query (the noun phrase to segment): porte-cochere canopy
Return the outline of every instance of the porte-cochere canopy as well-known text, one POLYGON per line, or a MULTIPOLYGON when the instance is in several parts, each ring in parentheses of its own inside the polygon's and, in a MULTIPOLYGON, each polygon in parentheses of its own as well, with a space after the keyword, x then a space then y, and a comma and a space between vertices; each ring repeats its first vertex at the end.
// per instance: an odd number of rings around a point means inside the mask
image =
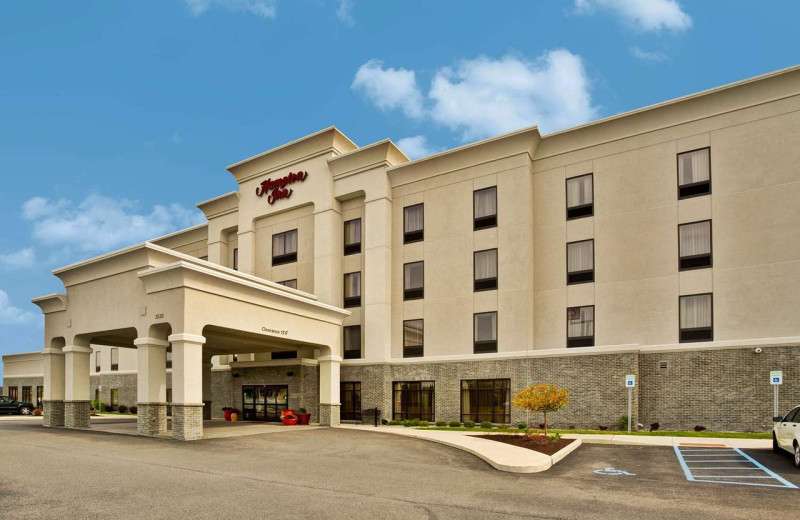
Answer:
POLYGON ((320 374, 320 423, 337 425, 339 416, 339 364, 341 360, 341 325, 349 311, 318 302, 315 296, 158 246, 151 243, 145 243, 53 271, 64 283, 67 292, 33 299, 45 315, 45 426, 88 427, 90 403, 89 371, 91 344, 107 344, 138 349, 137 397, 139 433, 143 435, 164 435, 166 431, 166 348, 172 347, 173 433, 175 438, 186 440, 201 438, 205 388, 208 384, 211 356, 220 354, 316 348, 320 374))

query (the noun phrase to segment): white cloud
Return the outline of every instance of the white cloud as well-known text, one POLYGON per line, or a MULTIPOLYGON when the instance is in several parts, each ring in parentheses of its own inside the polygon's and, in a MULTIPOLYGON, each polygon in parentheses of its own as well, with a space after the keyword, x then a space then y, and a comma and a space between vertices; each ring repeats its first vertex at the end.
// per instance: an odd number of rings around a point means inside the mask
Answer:
POLYGON ((676 0, 574 0, 575 11, 580 14, 592 13, 597 9, 607 10, 621 17, 625 22, 642 31, 658 31, 666 29, 678 32, 688 30, 692 25, 692 18, 684 11, 676 0))
POLYGON ((414 71, 405 69, 383 68, 383 63, 379 60, 372 59, 359 68, 352 83, 351 88, 355 90, 362 90, 370 101, 383 110, 402 109, 406 116, 416 119, 420 118, 424 115, 423 96, 416 83, 416 76, 414 71))
POLYGON ((428 142, 426 136, 418 135, 417 136, 402 138, 397 141, 397 145, 409 158, 414 159, 427 156, 441 151, 441 149, 431 146, 428 142))
POLYGON ((668 59, 667 55, 659 52, 653 52, 647 51, 635 46, 630 49, 631 54, 638 59, 645 61, 656 62, 662 62, 668 59))
POLYGON ((36 261, 35 254, 33 248, 25 248, 13 253, 5 254, 0 254, 0 265, 10 268, 21 269, 29 268, 33 267, 36 261))
POLYGON ((11 305, 8 295, 5 291, 0 290, 0 324, 8 324, 13 325, 31 323, 42 316, 31 311, 27 311, 11 305))
POLYGON ((277 0, 184 0, 184 3, 189 11, 193 16, 197 17, 214 7, 218 7, 230 10, 253 14, 268 19, 274 19, 276 16, 277 0))
POLYGON ((199 211, 174 204, 167 206, 155 205, 149 213, 137 212, 138 202, 94 194, 88 196, 76 206, 70 201, 52 201, 38 197, 27 201, 23 206, 23 216, 34 223, 33 237, 43 245, 85 252, 107 251, 147 240, 183 228, 201 223, 205 220, 199 211))
POLYGON ((183 143, 183 139, 179 132, 175 131, 171 134, 171 140, 174 145, 179 145, 183 143))
POLYGON ((354 4, 354 0, 338 0, 338 4, 336 12, 336 15, 340 22, 349 27, 353 27, 355 24, 355 20, 353 16, 352 11, 354 4))

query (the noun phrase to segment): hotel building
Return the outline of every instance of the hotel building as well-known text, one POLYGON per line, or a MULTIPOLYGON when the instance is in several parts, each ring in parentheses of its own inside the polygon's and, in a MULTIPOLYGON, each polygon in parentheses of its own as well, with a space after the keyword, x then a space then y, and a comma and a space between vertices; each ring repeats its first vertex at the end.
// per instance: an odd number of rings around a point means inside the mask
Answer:
POLYGON ((469 420, 502 423, 540 420, 510 406, 512 394, 542 381, 570 389, 571 404, 550 418, 559 427, 593 428, 614 423, 627 411, 626 375, 635 375, 633 421, 675 429, 762 430, 771 426, 772 400, 769 371, 782 369, 781 410, 800 402, 800 76, 799 66, 542 136, 536 126, 412 161, 388 139, 360 148, 334 126, 228 166, 238 189, 199 204, 208 223, 54 271, 66 292, 33 299, 45 315, 44 354, 5 356, 5 388, 43 387, 44 426, 87 427, 90 398, 137 406, 140 435, 164 435, 169 402, 175 439, 201 439, 203 417, 219 416, 222 406, 240 407, 246 420, 274 420, 281 409, 306 407, 315 421, 328 426, 359 418, 363 410, 378 407, 386 419, 469 420))

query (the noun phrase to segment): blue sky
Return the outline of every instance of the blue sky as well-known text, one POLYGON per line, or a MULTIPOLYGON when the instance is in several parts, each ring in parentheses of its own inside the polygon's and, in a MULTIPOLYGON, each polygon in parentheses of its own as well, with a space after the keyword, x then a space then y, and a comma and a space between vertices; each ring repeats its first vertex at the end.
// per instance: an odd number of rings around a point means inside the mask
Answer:
POLYGON ((420 156, 535 123, 548 132, 800 63, 800 3, 789 1, 755 4, 742 1, 608 0, 486 1, 266 0, 110 0, 102 2, 10 1, 0 3, 0 282, 0 354, 41 349, 43 320, 31 297, 64 290, 51 269, 202 221, 195 203, 237 188, 224 166, 333 124, 361 146, 389 136, 411 156, 420 156))

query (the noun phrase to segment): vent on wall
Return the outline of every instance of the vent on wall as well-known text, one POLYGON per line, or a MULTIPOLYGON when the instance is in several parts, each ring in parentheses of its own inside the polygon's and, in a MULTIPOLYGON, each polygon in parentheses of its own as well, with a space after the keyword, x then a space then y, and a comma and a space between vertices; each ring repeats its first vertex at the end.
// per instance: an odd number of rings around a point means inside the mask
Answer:
POLYGON ((669 364, 668 361, 659 361, 657 365, 657 369, 660 370, 665 370, 669 368, 669 364))

